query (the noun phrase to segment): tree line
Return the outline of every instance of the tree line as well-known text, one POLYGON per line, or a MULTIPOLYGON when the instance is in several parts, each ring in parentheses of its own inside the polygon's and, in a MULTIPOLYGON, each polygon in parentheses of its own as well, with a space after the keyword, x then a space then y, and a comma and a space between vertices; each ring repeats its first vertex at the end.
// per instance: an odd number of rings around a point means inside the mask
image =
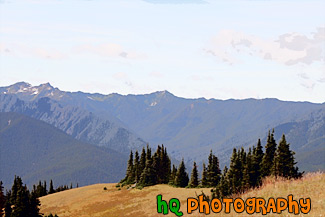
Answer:
MULTIPOLYGON (((32 191, 29 191, 26 185, 23 184, 21 177, 15 176, 13 184, 11 189, 4 194, 2 181, 0 181, 0 217, 4 216, 5 217, 41 217, 42 215, 39 211, 40 202, 38 198, 50 194, 66 190, 74 188, 73 187, 71 182, 70 187, 67 185, 63 185, 59 186, 55 189, 53 186, 53 182, 51 179, 50 183, 49 190, 47 190, 47 185, 46 181, 43 182, 39 181, 38 185, 33 185, 32 191)), ((48 217, 57 217, 57 215, 50 214, 48 217)))
POLYGON ((272 176, 289 178, 300 178, 303 173, 299 172, 294 157, 294 152, 290 150, 290 145, 286 140, 285 135, 283 135, 278 145, 274 138, 274 129, 271 133, 269 130, 264 152, 259 138, 257 145, 250 148, 246 152, 243 147, 239 149, 234 148, 230 161, 229 169, 226 165, 222 172, 219 166, 219 159, 215 156, 211 150, 208 158, 207 165, 203 162, 202 169, 201 179, 199 179, 199 174, 196 162, 193 162, 193 167, 190 179, 183 159, 179 166, 171 165, 171 161, 166 149, 163 145, 158 145, 156 152, 152 156, 150 147, 143 148, 140 158, 137 150, 134 156, 131 150, 127 166, 126 177, 119 182, 123 185, 136 183, 137 187, 143 187, 158 184, 168 184, 177 187, 187 187, 191 188, 202 187, 206 187, 213 188, 212 193, 212 197, 223 197, 243 192, 251 188, 261 186, 263 177, 272 176))

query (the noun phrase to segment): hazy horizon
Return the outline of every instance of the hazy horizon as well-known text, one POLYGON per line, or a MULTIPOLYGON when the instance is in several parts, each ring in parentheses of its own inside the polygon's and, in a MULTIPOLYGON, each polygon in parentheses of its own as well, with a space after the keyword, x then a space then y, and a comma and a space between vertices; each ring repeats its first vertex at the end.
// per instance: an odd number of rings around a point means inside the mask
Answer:
POLYGON ((252 99, 259 100, 270 99, 274 99, 282 101, 297 102, 307 102, 317 104, 321 104, 325 103, 325 101, 323 102, 300 101, 286 100, 271 97, 261 98, 254 98, 252 97, 239 99, 237 98, 229 98, 225 99, 211 98, 207 98, 203 96, 199 97, 187 97, 179 96, 168 90, 158 90, 151 92, 138 93, 136 94, 132 93, 128 93, 124 94, 116 92, 105 93, 97 92, 90 92, 78 90, 74 91, 66 90, 60 88, 52 85, 51 82, 48 82, 36 84, 34 85, 28 82, 24 81, 19 81, 12 84, 1 86, 0 87, 7 87, 20 83, 26 83, 32 86, 33 87, 37 87, 43 85, 48 84, 54 88, 58 88, 60 91, 67 92, 75 93, 80 92, 88 94, 98 94, 103 95, 118 94, 123 96, 132 95, 147 95, 152 94, 158 92, 162 92, 166 91, 176 97, 187 99, 198 99, 202 98, 208 100, 225 100, 223 101, 230 100, 243 100, 252 99))

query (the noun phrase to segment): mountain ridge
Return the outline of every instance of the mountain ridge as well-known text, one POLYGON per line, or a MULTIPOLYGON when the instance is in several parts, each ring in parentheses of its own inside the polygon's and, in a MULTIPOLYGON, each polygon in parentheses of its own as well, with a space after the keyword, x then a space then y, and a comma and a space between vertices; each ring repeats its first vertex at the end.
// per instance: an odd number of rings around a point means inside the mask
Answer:
POLYGON ((42 88, 46 87, 47 88, 51 88, 48 90, 58 90, 62 92, 73 94, 77 94, 82 93, 82 94, 99 96, 106 97, 117 95, 120 96, 145 96, 157 94, 164 94, 177 98, 185 99, 190 100, 200 100, 202 99, 207 101, 211 100, 222 101, 230 101, 234 100, 235 101, 256 100, 277 100, 283 102, 293 102, 302 103, 321 104, 325 104, 325 101, 320 103, 313 102, 307 101, 300 101, 284 100, 272 97, 260 98, 252 98, 252 97, 240 99, 230 98, 226 99, 208 98, 204 97, 190 98, 185 97, 177 96, 169 91, 167 90, 158 90, 153 92, 140 94, 131 94, 133 93, 126 94, 122 94, 115 92, 105 94, 97 92, 90 93, 92 92, 74 91, 70 91, 60 90, 59 88, 51 86, 50 82, 43 83, 37 86, 32 86, 30 83, 22 81, 21 82, 17 82, 11 85, 7 86, 0 87, 1 94, 5 94, 8 93, 13 94, 22 93, 25 91, 8 92, 3 90, 10 88, 19 86, 23 86, 26 88, 33 88, 34 91, 36 87, 42 88))
POLYGON ((47 97, 40 98, 36 101, 27 102, 20 99, 13 95, 0 95, 0 111, 5 112, 18 112, 46 122, 71 135, 75 138, 85 142, 88 142, 95 145, 108 147, 120 152, 128 154, 129 150, 136 148, 139 149, 144 146, 145 146, 146 142, 126 129, 108 119, 98 117, 92 113, 75 106, 69 105, 63 106, 57 102, 47 97))
MULTIPOLYGON (((29 92, 18 91, 26 87, 19 87, 20 83, 13 88, 16 92, 3 94, 8 88, 0 87, 0 95, 14 95, 22 100, 30 102, 36 101, 45 96, 64 106, 71 105, 81 108, 99 117, 109 116, 116 119, 125 124, 126 128, 151 144, 165 144, 172 156, 178 159, 184 157, 187 162, 196 161, 200 162, 205 159, 210 150, 214 151, 219 158, 222 165, 226 164, 234 147, 248 147, 256 144, 258 138, 265 138, 269 129, 277 128, 276 135, 282 135, 282 128, 277 126, 293 122, 302 122, 308 119, 308 115, 317 110, 325 110, 325 103, 282 101, 274 98, 260 99, 248 99, 238 100, 234 99, 224 100, 199 98, 195 99, 188 99, 175 96, 167 91, 160 91, 149 94, 138 95, 132 94, 127 95, 115 94, 94 94, 79 92, 66 92, 53 88, 48 91, 50 84, 43 85, 43 92, 36 97, 31 94, 34 87, 29 84, 29 92)), ((312 144, 304 138, 300 139, 306 140, 307 144, 312 144)))

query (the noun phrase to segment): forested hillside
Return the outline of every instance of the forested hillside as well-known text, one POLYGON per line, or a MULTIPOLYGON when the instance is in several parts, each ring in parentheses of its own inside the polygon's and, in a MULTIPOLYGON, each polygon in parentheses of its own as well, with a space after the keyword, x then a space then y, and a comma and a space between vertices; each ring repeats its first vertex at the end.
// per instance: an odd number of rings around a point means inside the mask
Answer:
POLYGON ((13 177, 17 175, 21 176, 25 183, 29 185, 36 183, 40 180, 48 180, 53 179, 54 183, 58 185, 73 183, 79 183, 80 186, 92 184, 100 182, 115 182, 124 176, 124 172, 126 167, 127 156, 108 148, 103 148, 81 142, 66 134, 62 131, 44 122, 16 113, 6 113, 0 112, 0 163, 1 167, 0 174, 1 179, 6 187, 12 184, 13 177))

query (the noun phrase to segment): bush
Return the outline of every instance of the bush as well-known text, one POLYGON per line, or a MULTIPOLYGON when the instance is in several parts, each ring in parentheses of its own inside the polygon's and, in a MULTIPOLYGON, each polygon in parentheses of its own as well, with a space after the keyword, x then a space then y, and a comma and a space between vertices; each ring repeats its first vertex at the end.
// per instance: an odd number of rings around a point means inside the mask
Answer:
POLYGON ((142 185, 138 185, 137 184, 136 189, 142 190, 143 188, 143 186, 142 185))

